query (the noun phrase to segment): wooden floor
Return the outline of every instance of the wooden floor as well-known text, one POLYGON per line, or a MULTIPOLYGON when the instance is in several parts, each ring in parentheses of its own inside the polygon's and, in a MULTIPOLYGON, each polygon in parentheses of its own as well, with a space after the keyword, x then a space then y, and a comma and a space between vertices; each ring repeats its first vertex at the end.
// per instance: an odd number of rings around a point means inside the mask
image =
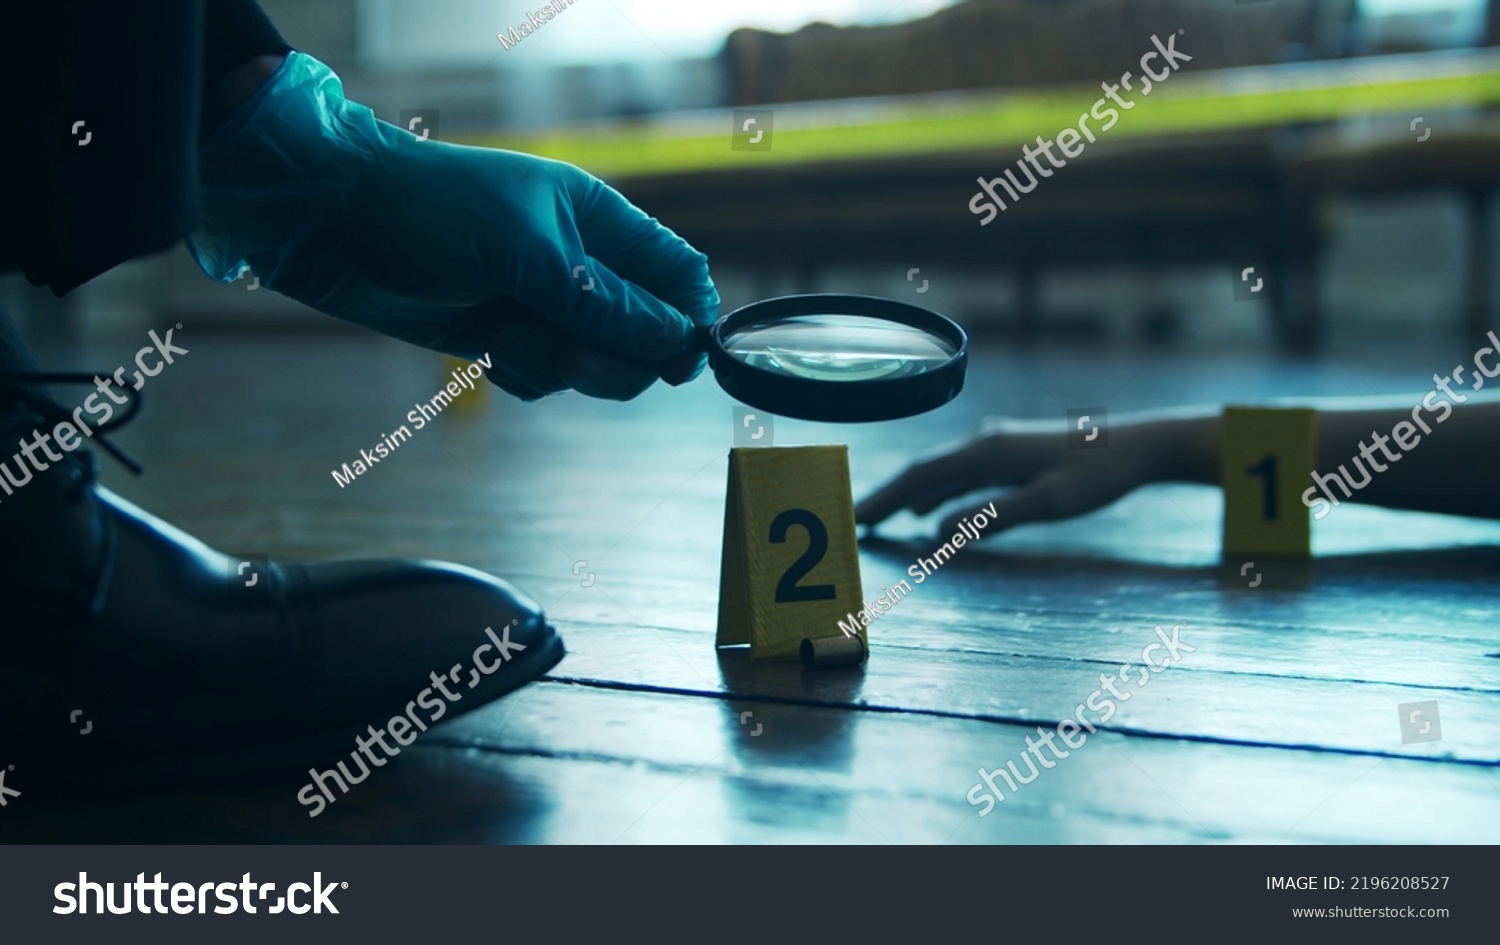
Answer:
MULTIPOLYGON (((872 627, 872 657, 863 671, 807 673, 797 664, 751 665, 742 653, 716 654, 713 640, 731 403, 708 378, 620 405, 568 395, 526 406, 494 392, 479 410, 451 411, 345 490, 329 472, 374 444, 441 385, 437 357, 378 339, 255 340, 194 334, 191 324, 176 340, 192 351, 150 384, 145 415, 121 438, 148 466, 141 480, 111 470, 106 484, 223 549, 293 558, 413 556, 452 560, 506 577, 541 600, 570 653, 547 679, 430 733, 315 820, 293 798, 303 779, 140 798, 123 792, 90 804, 29 797, 5 812, 7 841, 311 842, 1483 842, 1500 840, 1500 524, 1345 506, 1316 527, 1316 561, 1298 568, 1262 566, 1259 587, 1220 565, 1218 492, 1200 487, 1154 487, 1083 520, 1023 529, 963 553, 872 627), (1193 653, 1132 697, 1103 731, 983 819, 965 798, 977 772, 1017 757, 1037 724, 1055 723, 1152 639, 1154 626, 1181 623, 1193 653), (1443 741, 1402 745, 1397 703, 1437 700, 1443 741)), ((1107 404, 1111 412, 1187 401, 1398 392, 1391 405, 1409 407, 1449 356, 1411 352, 1310 367, 1237 359, 1019 354, 979 349, 964 396, 937 414, 894 423, 840 428, 778 420, 777 444, 848 442, 858 496, 919 454, 969 432, 985 413, 1062 417, 1067 407, 1107 404)), ((860 549, 866 589, 891 583, 921 551, 922 523, 906 519, 860 549)), ((116 365, 132 352, 105 349, 86 366, 116 365)))

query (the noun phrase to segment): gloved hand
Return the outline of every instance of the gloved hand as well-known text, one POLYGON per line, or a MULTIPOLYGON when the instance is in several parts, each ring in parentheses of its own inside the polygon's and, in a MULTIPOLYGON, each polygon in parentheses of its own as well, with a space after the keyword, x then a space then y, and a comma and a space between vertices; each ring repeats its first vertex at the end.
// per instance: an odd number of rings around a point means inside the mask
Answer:
POLYGON ((424 139, 376 119, 368 108, 345 100, 338 76, 316 59, 293 51, 273 76, 201 149, 203 224, 187 241, 201 268, 212 278, 231 283, 249 266, 264 285, 324 312, 411 342, 471 360, 491 354, 490 380, 524 400, 571 388, 589 395, 617 399, 632 398, 660 377, 681 384, 701 371, 705 358, 687 351, 694 327, 714 320, 720 302, 703 255, 599 180, 572 165, 512 152, 460 146, 424 139))

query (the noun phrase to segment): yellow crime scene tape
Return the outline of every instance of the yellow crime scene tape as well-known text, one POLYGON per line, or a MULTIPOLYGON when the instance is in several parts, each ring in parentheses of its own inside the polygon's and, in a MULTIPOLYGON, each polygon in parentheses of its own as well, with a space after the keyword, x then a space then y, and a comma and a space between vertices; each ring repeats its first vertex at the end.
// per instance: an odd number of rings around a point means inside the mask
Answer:
MULTIPOLYGON (((1500 50, 1483 50, 1324 61, 1179 74, 1154 92, 1147 107, 1132 109, 1109 134, 1111 138, 1249 129, 1301 122, 1331 121, 1342 117, 1470 107, 1500 102, 1500 50)), ((774 106, 776 162, 808 163, 940 154, 1016 145, 1070 125, 1100 96, 1098 86, 1071 86, 1042 89, 942 93, 878 99, 857 99, 774 106)), ((570 162, 605 178, 764 166, 765 154, 731 149, 725 109, 568 127, 535 134, 486 134, 458 139, 463 143, 514 150, 570 162)))

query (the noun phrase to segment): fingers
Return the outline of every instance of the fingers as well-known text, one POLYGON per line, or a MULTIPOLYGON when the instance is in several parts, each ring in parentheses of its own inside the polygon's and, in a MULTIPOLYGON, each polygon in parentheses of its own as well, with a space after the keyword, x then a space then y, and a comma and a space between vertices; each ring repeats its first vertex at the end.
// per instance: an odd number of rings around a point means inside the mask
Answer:
POLYGON ((695 324, 708 324, 717 313, 718 295, 708 275, 706 258, 594 177, 568 165, 547 161, 543 179, 556 175, 553 187, 532 187, 522 212, 507 220, 508 238, 490 247, 495 255, 484 263, 495 293, 520 301, 581 342, 624 359, 662 361, 689 350, 695 324))
POLYGON ((1076 507, 1070 486, 1070 476, 1064 471, 1054 470, 1019 488, 983 503, 967 503, 965 508, 946 517, 938 531, 939 536, 958 532, 958 523, 966 517, 971 518, 981 510, 990 520, 980 532, 981 538, 993 536, 1021 524, 1065 518, 1084 510, 1076 507), (996 511, 993 516, 989 516, 989 507, 996 511))
POLYGON ((945 502, 993 481, 993 475, 985 467, 986 446, 983 440, 973 440, 958 449, 915 464, 860 502, 855 509, 856 523, 874 525, 905 508, 917 514, 927 514, 945 502))
POLYGON ((699 376, 707 365, 707 355, 699 352, 688 351, 676 356, 658 365, 660 376, 668 385, 679 386, 689 382, 699 376))
POLYGON ((517 298, 576 340, 623 358, 660 362, 689 349, 694 324, 677 309, 621 277, 599 261, 583 256, 581 250, 572 255, 553 253, 518 278, 517 298), (571 269, 567 262, 569 258, 579 260, 571 269))
POLYGON ((646 390, 658 379, 657 366, 649 362, 617 358, 584 345, 573 344, 563 358, 560 367, 563 379, 570 387, 587 396, 615 400, 629 400, 646 390))
POLYGON ((571 343, 565 335, 553 328, 524 317, 512 316, 495 320, 488 347, 492 363, 485 375, 500 388, 524 401, 534 401, 542 397, 568 389, 572 386, 563 377, 559 364, 571 343))
POLYGON ((720 300, 709 274, 707 257, 690 246, 685 240, 631 203, 617 191, 597 179, 586 176, 575 187, 576 224, 586 252, 625 279, 676 308, 696 324, 710 324, 716 316, 720 300))
POLYGON ((640 394, 658 379, 657 364, 618 358, 578 342, 556 327, 531 317, 511 316, 500 322, 491 335, 492 366, 486 373, 490 380, 506 392, 528 402, 555 393, 572 389, 588 396, 617 400, 628 400, 640 394))
MULTIPOLYGON (((1092 459, 1085 463, 1050 468, 1023 486, 994 501, 994 524, 985 527, 983 535, 996 534, 1017 525, 1032 522, 1052 521, 1081 515, 1110 504, 1142 484, 1142 480, 1131 470, 1128 463, 1092 459)), ((973 514, 972 508, 962 514, 950 515, 943 524, 945 532, 964 516, 973 514)))
POLYGON ((493 370, 486 370, 486 377, 500 389, 524 402, 534 402, 547 396, 549 392, 541 391, 493 370))

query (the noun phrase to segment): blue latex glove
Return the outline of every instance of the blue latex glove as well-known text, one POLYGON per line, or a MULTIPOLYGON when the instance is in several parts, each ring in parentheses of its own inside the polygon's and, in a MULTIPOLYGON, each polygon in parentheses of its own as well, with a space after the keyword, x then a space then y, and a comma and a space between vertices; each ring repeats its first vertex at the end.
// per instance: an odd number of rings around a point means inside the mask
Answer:
POLYGON ((336 74, 309 55, 292 52, 270 80, 202 147, 203 225, 187 241, 201 268, 212 278, 231 283, 249 266, 264 285, 324 312, 416 344, 469 359, 491 354, 490 380, 525 400, 568 389, 599 397, 628 400, 662 377, 681 384, 703 370, 704 356, 687 352, 695 325, 713 321, 720 303, 703 255, 596 178, 568 164, 507 151, 458 146, 424 139, 376 119, 368 108, 346 100, 336 74))

